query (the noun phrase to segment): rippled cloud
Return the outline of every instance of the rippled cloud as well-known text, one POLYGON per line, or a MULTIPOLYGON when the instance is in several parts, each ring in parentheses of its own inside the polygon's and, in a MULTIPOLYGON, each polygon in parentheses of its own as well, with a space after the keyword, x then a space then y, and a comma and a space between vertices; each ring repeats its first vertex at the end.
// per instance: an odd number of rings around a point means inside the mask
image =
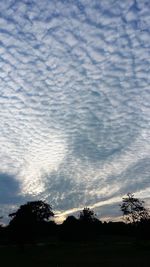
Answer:
MULTIPOLYGON (((118 200, 121 196, 129 191, 135 192, 140 196, 147 199, 150 189, 149 174, 150 141, 149 130, 150 106, 150 93, 149 89, 150 79, 150 29, 150 1, 142 0, 132 1, 96 0, 92 1, 84 0, 73 1, 37 0, 23 1, 3 0, 0 3, 0 103, 1 110, 0 117, 1 124, 0 137, 0 157, 1 163, 0 172, 8 176, 5 181, 11 187, 15 178, 19 186, 15 192, 16 202, 11 204, 20 205, 19 196, 24 200, 39 198, 44 199, 53 205, 60 213, 69 211, 73 209, 77 210, 86 205, 96 207, 99 213, 103 210, 106 217, 112 215, 111 208, 114 204, 114 198, 118 200), (103 201, 109 202, 105 206, 103 201)), ((3 195, 2 205, 8 204, 3 195)))

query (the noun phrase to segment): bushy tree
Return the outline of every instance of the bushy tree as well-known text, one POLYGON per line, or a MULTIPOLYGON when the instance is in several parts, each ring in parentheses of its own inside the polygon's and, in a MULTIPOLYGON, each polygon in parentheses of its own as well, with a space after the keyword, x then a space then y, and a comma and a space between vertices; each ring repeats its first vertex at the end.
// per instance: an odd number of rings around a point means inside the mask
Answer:
POLYGON ((33 202, 28 202, 25 204, 20 206, 20 208, 14 213, 8 215, 13 218, 12 219, 10 222, 10 224, 30 224, 40 223, 44 221, 48 221, 50 217, 54 216, 54 214, 50 205, 42 201, 31 201, 33 202))
POLYGON ((47 223, 50 218, 50 217, 54 216, 54 214, 50 205, 42 201, 30 201, 32 202, 28 202, 25 204, 20 206, 20 207, 16 212, 9 215, 12 219, 9 224, 8 230, 9 228, 10 235, 12 242, 14 242, 22 246, 26 243, 35 243, 43 234, 43 230, 48 228, 47 227, 47 223))
POLYGON ((121 210, 123 214, 124 218, 127 223, 135 223, 139 222, 143 220, 147 220, 149 218, 149 214, 148 210, 144 207, 144 201, 140 200, 139 199, 134 197, 134 194, 128 192, 127 197, 126 197, 122 199, 121 210))

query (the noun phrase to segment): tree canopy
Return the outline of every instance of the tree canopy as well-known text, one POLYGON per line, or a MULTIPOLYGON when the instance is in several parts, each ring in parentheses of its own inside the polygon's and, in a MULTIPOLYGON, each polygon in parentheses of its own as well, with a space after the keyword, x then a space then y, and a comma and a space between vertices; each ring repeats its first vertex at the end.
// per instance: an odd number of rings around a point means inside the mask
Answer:
POLYGON ((127 197, 126 197, 122 199, 121 210, 123 214, 125 221, 131 223, 136 223, 142 221, 140 220, 145 220, 149 218, 149 214, 148 210, 144 207, 144 201, 140 200, 139 199, 134 197, 134 194, 128 192, 127 197))
POLYGON ((42 201, 30 201, 32 202, 28 202, 25 204, 20 206, 20 208, 14 213, 8 215, 13 218, 10 223, 11 224, 32 224, 49 220, 49 218, 54 216, 54 214, 50 205, 42 201))
POLYGON ((97 219, 95 214, 94 211, 89 208, 85 207, 80 213, 79 218, 79 220, 85 222, 90 222, 88 223, 96 221, 97 219))

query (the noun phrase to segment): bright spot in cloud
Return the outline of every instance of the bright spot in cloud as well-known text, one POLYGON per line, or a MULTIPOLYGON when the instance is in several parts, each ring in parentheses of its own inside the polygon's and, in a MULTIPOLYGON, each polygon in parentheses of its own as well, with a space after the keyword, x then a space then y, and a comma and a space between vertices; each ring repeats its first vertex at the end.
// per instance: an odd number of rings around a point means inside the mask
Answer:
POLYGON ((66 151, 66 144, 63 138, 63 136, 59 137, 58 134, 54 133, 50 133, 45 139, 38 140, 38 142, 33 142, 29 147, 24 157, 25 159, 23 169, 20 173, 22 193, 24 194, 28 194, 37 195, 45 190, 45 184, 44 177, 46 177, 46 175, 51 175, 49 174, 53 171, 57 171, 59 166, 62 162, 65 157, 66 151))

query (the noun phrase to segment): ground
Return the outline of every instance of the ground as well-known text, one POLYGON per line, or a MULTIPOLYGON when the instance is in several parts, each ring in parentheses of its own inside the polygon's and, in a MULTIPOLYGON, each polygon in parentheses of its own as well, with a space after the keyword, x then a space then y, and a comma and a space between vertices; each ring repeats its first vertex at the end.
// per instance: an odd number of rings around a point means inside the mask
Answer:
POLYGON ((68 243, 62 242, 50 243, 46 245, 41 243, 35 246, 28 245, 23 248, 14 246, 0 246, 0 260, 1 266, 8 267, 6 266, 17 267, 36 267, 81 267, 96 267, 101 266, 108 267, 122 267, 131 266, 142 267, 146 267, 150 266, 150 242, 146 241, 139 241, 127 238, 121 238, 107 237, 96 242, 68 243))

